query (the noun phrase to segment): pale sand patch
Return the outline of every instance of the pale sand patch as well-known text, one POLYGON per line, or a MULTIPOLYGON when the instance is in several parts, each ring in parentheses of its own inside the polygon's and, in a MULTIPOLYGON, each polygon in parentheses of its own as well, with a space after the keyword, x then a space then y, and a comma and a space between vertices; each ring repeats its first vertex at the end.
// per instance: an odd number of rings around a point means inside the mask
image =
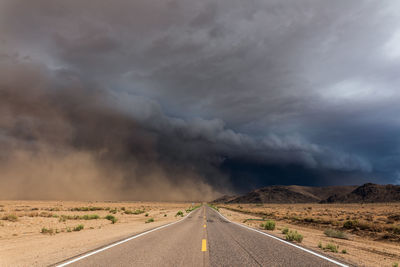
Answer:
POLYGON ((18 221, 14 222, 6 220, 0 220, 0 266, 46 266, 111 243, 132 235, 181 219, 181 217, 174 217, 180 209, 186 214, 185 209, 190 207, 191 203, 165 203, 133 202, 89 202, 23 201, 0 201, 0 218, 9 214, 14 214, 18 216, 18 221), (98 214, 102 219, 90 220, 68 220, 64 222, 60 222, 59 218, 47 217, 29 217, 31 212, 46 212, 55 215, 75 215, 98 214), (117 214, 111 214, 108 210, 87 211, 69 211, 73 208, 85 206, 118 208, 117 214), (145 209, 145 213, 136 215, 123 213, 122 206, 127 210, 145 209), (39 233, 43 227, 64 232, 51 235, 39 233), (78 232, 65 232, 68 227, 72 228, 82 223, 86 227, 78 232), (116 224, 111 224, 110 220, 103 219, 109 213, 119 219, 116 224), (153 223, 144 223, 148 218, 155 218, 153 223))
MULTIPOLYGON (((323 230, 301 225, 295 225, 282 221, 276 221, 276 229, 273 231, 263 231, 281 238, 285 238, 281 231, 284 227, 297 231, 304 236, 301 246, 308 248, 323 255, 325 255, 358 266, 366 266, 370 267, 383 266, 393 267, 393 263, 400 263, 400 243, 375 241, 366 237, 360 237, 355 235, 349 234, 349 240, 331 238, 324 235, 323 230), (328 242, 339 246, 339 253, 327 252, 317 247, 320 241, 325 246, 328 242), (341 254, 342 249, 346 249, 347 254, 341 254)), ((238 212, 220 208, 220 213, 230 220, 236 222, 261 230, 260 225, 261 221, 250 221, 243 223, 244 219, 255 218, 262 218, 257 216, 249 215, 238 212)))

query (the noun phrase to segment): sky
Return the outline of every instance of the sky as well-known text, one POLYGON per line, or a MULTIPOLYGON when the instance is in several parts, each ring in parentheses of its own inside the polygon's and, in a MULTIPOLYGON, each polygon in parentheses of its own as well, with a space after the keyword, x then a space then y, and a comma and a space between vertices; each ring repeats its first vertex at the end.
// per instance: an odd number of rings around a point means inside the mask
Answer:
POLYGON ((52 199, 88 199, 185 200, 212 199, 222 194, 240 194, 266 185, 353 185, 367 182, 400 184, 400 5, 399 1, 227 0, 139 0, 135 1, 41 0, 34 1, 0 0, 0 195, 5 198, 52 199))

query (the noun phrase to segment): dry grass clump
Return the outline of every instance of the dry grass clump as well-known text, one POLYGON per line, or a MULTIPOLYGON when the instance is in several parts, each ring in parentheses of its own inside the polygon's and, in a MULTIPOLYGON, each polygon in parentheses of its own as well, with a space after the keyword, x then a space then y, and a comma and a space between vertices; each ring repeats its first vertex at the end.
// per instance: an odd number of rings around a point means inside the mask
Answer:
POLYGON ((329 237, 332 237, 342 239, 348 239, 348 236, 343 232, 338 230, 330 229, 326 229, 324 232, 325 235, 329 237))
POLYGON ((296 230, 290 230, 286 233, 285 238, 288 241, 295 241, 299 243, 301 243, 303 239, 303 235, 299 234, 296 230))
POLYGON ((105 219, 110 220, 112 224, 115 224, 117 221, 118 220, 115 216, 111 215, 107 215, 105 218, 105 219))
POLYGON ((271 220, 267 220, 264 224, 263 222, 260 226, 264 229, 267 230, 271 230, 271 231, 275 229, 275 221, 271 220))
POLYGON ((2 220, 6 220, 9 221, 14 222, 18 221, 18 216, 14 214, 7 214, 9 215, 4 215, 2 218, 2 220))
POLYGON ((149 218, 146 222, 145 220, 145 223, 149 223, 154 222, 154 219, 153 218, 149 218))

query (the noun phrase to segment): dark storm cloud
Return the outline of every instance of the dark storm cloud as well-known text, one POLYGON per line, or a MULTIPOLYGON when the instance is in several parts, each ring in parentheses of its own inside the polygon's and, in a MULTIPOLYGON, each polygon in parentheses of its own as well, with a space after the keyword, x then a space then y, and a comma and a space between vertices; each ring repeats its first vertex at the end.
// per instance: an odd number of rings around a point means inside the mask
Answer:
MULTIPOLYGON (((266 184, 282 183, 313 184, 358 183, 369 180, 376 182, 396 182, 399 176, 399 104, 400 30, 400 15, 396 1, 327 2, 311 1, 144 1, 74 1, 13 1, 0 2, 0 50, 2 110, 0 144, 6 151, 30 153, 38 151, 50 158, 58 148, 65 154, 84 153, 77 156, 87 158, 80 171, 93 170, 88 177, 100 177, 107 188, 111 176, 119 177, 115 191, 126 188, 125 198, 133 195, 143 198, 137 191, 126 189, 161 185, 165 188, 178 188, 184 197, 196 191, 211 196, 216 192, 244 190, 266 184), (107 164, 115 167, 117 174, 108 171, 107 164), (189 184, 193 191, 182 192, 189 184)), ((24 177, 4 164, 3 169, 9 176, 24 177)), ((66 159, 57 154, 57 163, 66 159)))

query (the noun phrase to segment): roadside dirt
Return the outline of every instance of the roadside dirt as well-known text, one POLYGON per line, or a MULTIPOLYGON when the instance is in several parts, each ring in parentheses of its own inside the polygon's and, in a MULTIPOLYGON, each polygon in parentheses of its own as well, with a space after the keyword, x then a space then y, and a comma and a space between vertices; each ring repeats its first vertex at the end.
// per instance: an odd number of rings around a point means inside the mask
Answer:
POLYGON ((190 207, 192 203, 160 203, 138 202, 89 202, 55 201, 0 201, 0 266, 46 266, 111 243, 140 232, 171 222, 182 219, 174 216, 179 210, 186 214, 185 210, 190 207), (115 224, 110 220, 104 218, 108 215, 114 216, 117 220, 115 224), (154 218, 154 222, 145 223, 149 218, 154 218), (84 225, 83 229, 79 231, 73 231, 79 229, 78 225, 84 225), (130 214, 135 212, 139 214, 130 214))
MULTIPOLYGON (((286 227, 291 230, 295 230, 304 236, 301 245, 324 255, 344 261, 357 266, 366 266, 370 267, 381 266, 387 266, 392 267, 396 263, 400 263, 400 242, 394 241, 378 241, 368 235, 357 235, 347 232, 343 232, 347 235, 348 239, 342 239, 329 237, 324 234, 324 230, 331 227, 318 225, 311 223, 304 223, 299 224, 291 223, 284 219, 275 216, 273 220, 277 223, 274 231, 262 230, 279 237, 285 239, 285 235, 281 231, 286 227), (338 247, 338 252, 332 252, 319 248, 319 242, 324 248, 328 243, 338 247), (347 253, 341 253, 344 249, 347 253)), ((264 207, 258 205, 256 206, 251 204, 243 205, 223 205, 223 206, 238 209, 240 211, 234 211, 230 209, 223 208, 218 204, 220 213, 230 220, 261 230, 260 224, 264 222, 263 219, 268 220, 268 216, 249 214, 250 212, 257 213, 268 213, 273 205, 269 204, 264 207)), ((312 210, 318 211, 318 204, 309 205, 305 204, 285 205, 277 204, 274 214, 286 214, 295 210, 298 217, 304 215, 312 218, 312 210)), ((338 204, 333 206, 333 212, 328 205, 322 205, 320 206, 326 213, 335 212, 339 210, 345 213, 347 208, 342 206, 341 210, 338 204)), ((381 207, 376 205, 372 208, 368 206, 364 208, 370 212, 375 212, 377 216, 382 213, 375 211, 380 211, 392 208, 394 207, 381 207)), ((350 212, 357 214, 357 207, 351 206, 350 212)))

